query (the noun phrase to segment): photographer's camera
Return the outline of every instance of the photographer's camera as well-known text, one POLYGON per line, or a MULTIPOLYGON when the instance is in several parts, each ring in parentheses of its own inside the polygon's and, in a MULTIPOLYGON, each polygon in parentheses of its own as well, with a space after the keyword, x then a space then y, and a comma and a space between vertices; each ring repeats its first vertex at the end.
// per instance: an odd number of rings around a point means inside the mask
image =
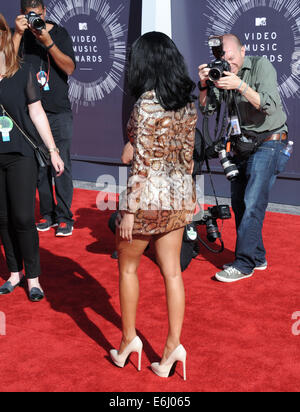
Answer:
POLYGON ((205 224, 206 226, 207 234, 207 238, 209 242, 214 243, 217 239, 221 238, 221 234, 220 234, 217 222, 218 219, 223 220, 221 221, 231 219, 231 215, 230 208, 228 205, 218 205, 220 206, 216 206, 208 208, 208 210, 204 212, 204 216, 200 224, 205 224))
POLYGON ((46 29, 46 24, 44 20, 39 15, 34 12, 29 12, 25 17, 27 18, 28 22, 32 29, 33 29, 40 32, 44 29, 46 29))
POLYGON ((216 58, 216 60, 208 65, 208 68, 210 68, 209 74, 208 75, 210 80, 213 82, 220 80, 220 78, 224 76, 224 72, 227 71, 231 71, 231 68, 229 63, 223 58, 225 54, 222 41, 220 37, 214 37, 210 38, 208 43, 211 48, 213 53, 216 58))

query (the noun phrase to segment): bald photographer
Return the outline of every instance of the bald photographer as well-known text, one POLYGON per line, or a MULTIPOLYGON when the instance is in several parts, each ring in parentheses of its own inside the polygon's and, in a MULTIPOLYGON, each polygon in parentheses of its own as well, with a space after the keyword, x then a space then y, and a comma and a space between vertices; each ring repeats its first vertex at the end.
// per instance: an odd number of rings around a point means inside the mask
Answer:
POLYGON ((284 154, 288 141, 287 117, 283 109, 278 89, 277 74, 272 64, 265 57, 251 56, 246 56, 246 49, 238 37, 232 34, 226 35, 212 39, 211 46, 217 60, 213 64, 201 64, 199 68, 200 109, 207 116, 212 116, 222 103, 222 98, 229 106, 229 113, 226 146, 217 154, 225 165, 229 160, 228 169, 232 166, 237 167, 234 175, 228 172, 228 177, 231 182, 232 205, 235 215, 237 237, 235 255, 235 261, 224 265, 224 270, 216 274, 216 279, 221 282, 230 283, 246 279, 252 276, 256 270, 266 270, 268 266, 266 252, 264 245, 262 231, 271 188, 275 182, 277 175, 284 170, 289 157, 284 154), (231 150, 232 158, 228 157, 231 150))

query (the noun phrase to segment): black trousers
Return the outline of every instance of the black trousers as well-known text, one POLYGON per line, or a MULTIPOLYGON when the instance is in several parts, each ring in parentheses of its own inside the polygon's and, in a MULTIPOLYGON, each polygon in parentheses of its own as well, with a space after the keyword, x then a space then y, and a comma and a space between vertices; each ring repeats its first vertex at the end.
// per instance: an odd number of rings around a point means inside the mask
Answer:
POLYGON ((73 130, 73 114, 68 112, 56 114, 47 113, 47 115, 55 142, 60 151, 60 155, 65 165, 64 173, 60 177, 56 178, 52 167, 44 168, 40 168, 38 179, 38 187, 40 202, 40 213, 43 218, 49 219, 58 223, 64 222, 73 224, 74 222, 71 207, 73 196, 73 187, 72 170, 70 153, 73 130), (56 202, 55 201, 53 190, 53 178, 54 178, 56 202))
POLYGON ((25 274, 28 279, 33 279, 39 277, 40 273, 39 239, 35 223, 35 203, 37 183, 37 163, 35 158, 25 157, 19 154, 0 154, 0 235, 4 247, 7 265, 10 272, 21 272, 25 266, 25 274))

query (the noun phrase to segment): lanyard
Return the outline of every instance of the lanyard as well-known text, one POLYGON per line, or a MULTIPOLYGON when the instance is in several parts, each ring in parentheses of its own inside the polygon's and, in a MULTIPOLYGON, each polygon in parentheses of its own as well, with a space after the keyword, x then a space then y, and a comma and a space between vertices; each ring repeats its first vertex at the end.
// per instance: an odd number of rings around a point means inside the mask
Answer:
POLYGON ((46 73, 43 69, 43 61, 41 58, 40 70, 38 74, 37 72, 37 79, 39 83, 41 88, 43 89, 49 82, 50 78, 50 69, 51 69, 49 53, 47 53, 48 67, 48 72, 46 73), (46 78, 46 80, 44 84, 42 83, 41 82, 41 74, 43 74, 46 78))

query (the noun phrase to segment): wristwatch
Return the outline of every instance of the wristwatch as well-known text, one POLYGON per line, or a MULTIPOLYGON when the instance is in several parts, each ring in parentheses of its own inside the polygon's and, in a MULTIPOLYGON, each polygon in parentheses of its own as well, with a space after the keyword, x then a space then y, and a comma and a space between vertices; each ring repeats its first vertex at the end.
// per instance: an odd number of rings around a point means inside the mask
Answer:
POLYGON ((54 152, 57 152, 59 155, 60 152, 58 148, 56 147, 54 148, 49 148, 48 150, 50 154, 54 152))
POLYGON ((203 87, 202 88, 201 83, 199 80, 198 85, 198 87, 200 91, 204 91, 208 89, 208 86, 207 85, 203 87))

